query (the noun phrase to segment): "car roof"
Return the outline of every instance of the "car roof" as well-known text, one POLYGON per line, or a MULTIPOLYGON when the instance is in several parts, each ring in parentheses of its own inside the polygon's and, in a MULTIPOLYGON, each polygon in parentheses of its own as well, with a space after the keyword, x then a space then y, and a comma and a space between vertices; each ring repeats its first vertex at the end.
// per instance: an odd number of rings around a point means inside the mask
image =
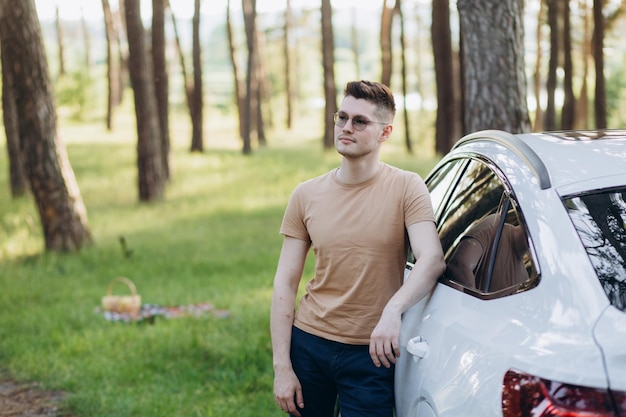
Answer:
POLYGON ((452 149, 460 151, 477 142, 489 142, 504 146, 521 158, 534 173, 541 189, 556 188, 561 195, 587 190, 621 186, 626 185, 626 130, 569 131, 514 134, 496 130, 487 130, 474 133, 461 138, 452 149))

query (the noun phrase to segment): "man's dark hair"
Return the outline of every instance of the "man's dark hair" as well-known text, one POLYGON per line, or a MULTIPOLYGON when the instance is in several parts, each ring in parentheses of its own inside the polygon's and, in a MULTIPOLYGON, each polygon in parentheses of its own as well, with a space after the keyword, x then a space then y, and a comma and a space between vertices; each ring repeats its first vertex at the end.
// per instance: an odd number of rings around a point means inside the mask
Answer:
POLYGON ((364 99, 377 105, 381 111, 390 113, 392 117, 395 115, 396 110, 394 97, 389 87, 381 83, 363 80, 348 82, 344 91, 344 96, 351 96, 358 99, 364 99))

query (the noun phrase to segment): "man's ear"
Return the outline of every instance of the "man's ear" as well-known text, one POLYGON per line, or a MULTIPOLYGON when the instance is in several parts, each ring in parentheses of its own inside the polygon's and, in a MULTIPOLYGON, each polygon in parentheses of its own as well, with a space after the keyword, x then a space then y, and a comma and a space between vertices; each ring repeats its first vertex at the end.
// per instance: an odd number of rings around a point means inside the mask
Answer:
POLYGON ((389 125, 385 126, 381 134, 380 140, 378 141, 382 142, 388 140, 388 139, 391 134, 393 130, 393 126, 392 125, 389 125))

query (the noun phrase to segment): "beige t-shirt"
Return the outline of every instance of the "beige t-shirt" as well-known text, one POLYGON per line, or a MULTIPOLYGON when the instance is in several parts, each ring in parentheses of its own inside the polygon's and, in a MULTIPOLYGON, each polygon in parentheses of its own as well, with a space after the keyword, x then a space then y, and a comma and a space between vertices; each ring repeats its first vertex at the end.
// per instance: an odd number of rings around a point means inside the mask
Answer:
POLYGON ((422 179, 416 174, 383 164, 376 175, 362 184, 346 185, 338 182, 335 170, 301 184, 294 191, 287 206, 280 231, 284 235, 311 242, 316 257, 315 276, 307 283, 306 292, 300 301, 294 324, 302 330, 327 339, 349 344, 369 344, 370 335, 378 321, 385 305, 402 284, 404 267, 408 248, 405 236, 405 227, 423 221, 435 221, 428 191, 422 179))

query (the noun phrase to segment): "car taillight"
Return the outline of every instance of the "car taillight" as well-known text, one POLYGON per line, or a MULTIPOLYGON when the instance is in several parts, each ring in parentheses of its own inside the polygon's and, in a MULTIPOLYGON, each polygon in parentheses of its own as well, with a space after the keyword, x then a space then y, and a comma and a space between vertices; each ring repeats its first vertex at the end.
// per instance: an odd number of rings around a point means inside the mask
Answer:
POLYGON ((509 370, 505 375, 503 382, 502 401, 503 417, 626 417, 626 393, 575 385, 552 381, 512 370, 509 370))

